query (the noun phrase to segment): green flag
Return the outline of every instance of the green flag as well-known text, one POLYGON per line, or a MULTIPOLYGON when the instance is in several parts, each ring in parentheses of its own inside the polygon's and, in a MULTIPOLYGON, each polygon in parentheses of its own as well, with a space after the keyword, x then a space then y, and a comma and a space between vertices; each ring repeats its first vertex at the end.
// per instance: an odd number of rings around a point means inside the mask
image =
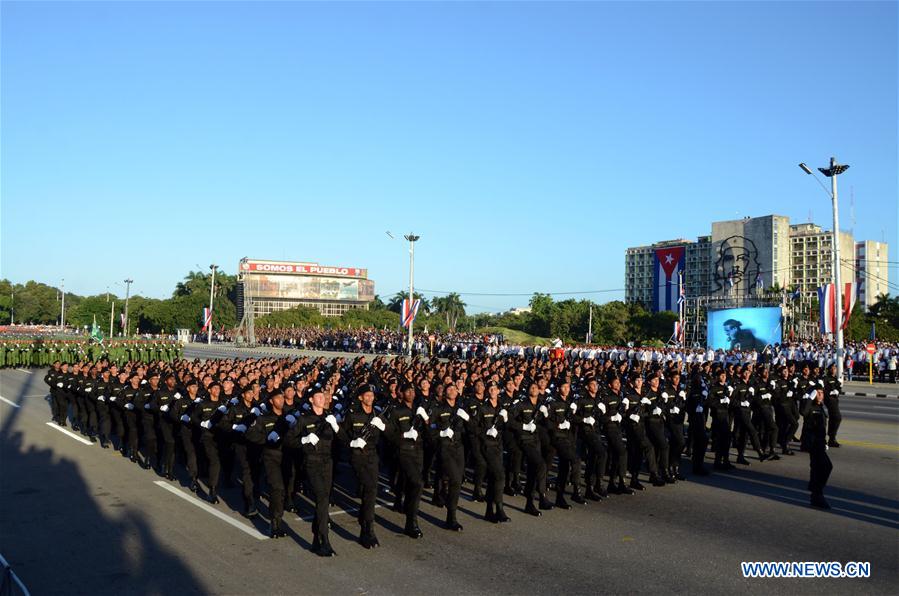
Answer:
POLYGON ((90 334, 90 338, 95 341, 102 343, 103 337, 102 332, 97 324, 96 315, 94 315, 93 323, 92 328, 90 334))

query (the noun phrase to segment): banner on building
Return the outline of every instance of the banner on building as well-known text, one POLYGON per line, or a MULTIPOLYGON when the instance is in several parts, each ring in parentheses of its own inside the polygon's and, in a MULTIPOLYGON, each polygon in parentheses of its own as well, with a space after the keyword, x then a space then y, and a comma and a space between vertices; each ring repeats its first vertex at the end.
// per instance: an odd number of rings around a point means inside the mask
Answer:
MULTIPOLYGON (((834 333, 837 327, 836 322, 836 297, 834 284, 826 284, 818 288, 819 310, 819 332, 823 335, 830 333, 834 333)), ((856 286, 855 282, 844 283, 842 298, 842 315, 841 328, 846 329, 851 313, 856 301, 856 286)))
POLYGON ((680 288, 679 279, 680 273, 684 270, 685 246, 676 246, 655 249, 653 260, 653 297, 652 312, 669 311, 677 311, 680 288))

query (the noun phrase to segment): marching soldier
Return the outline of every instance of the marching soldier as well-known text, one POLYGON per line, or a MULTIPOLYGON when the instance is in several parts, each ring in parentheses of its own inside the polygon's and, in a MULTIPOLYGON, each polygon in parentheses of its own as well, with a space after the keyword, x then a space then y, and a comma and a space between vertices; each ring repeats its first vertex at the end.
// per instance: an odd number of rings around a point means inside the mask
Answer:
POLYGON ((823 491, 826 485, 833 467, 832 463, 827 453, 827 445, 825 439, 828 421, 828 415, 824 389, 819 387, 815 391, 814 398, 804 400, 802 411, 804 422, 803 426, 807 431, 803 433, 804 443, 804 450, 808 452, 810 457, 810 472, 809 489, 811 493, 810 506, 826 509, 831 508, 823 495, 823 491))
POLYGON ((505 513, 503 503, 503 486, 504 480, 502 439, 504 427, 508 417, 508 411, 503 407, 499 397, 500 391, 498 383, 491 381, 487 387, 487 399, 480 403, 478 407, 479 431, 483 438, 481 443, 486 466, 487 482, 486 497, 487 507, 484 519, 493 523, 503 523, 511 521, 505 513))

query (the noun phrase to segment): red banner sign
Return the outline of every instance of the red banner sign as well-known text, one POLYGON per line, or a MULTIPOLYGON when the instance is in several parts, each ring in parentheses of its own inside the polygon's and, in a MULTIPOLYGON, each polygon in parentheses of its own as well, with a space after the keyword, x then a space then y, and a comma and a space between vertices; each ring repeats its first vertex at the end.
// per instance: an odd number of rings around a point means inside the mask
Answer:
POLYGON ((251 261, 247 260, 240 263, 241 271, 251 271, 276 274, 311 275, 363 278, 367 278, 367 269, 351 267, 337 267, 323 266, 312 263, 299 263, 264 261, 251 261))

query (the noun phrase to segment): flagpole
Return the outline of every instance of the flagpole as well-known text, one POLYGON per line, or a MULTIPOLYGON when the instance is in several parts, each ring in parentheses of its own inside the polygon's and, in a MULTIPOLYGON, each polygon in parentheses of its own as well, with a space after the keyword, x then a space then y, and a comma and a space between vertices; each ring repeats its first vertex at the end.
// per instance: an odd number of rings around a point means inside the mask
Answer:
POLYGON ((110 314, 110 330, 109 337, 113 339, 113 321, 114 315, 115 301, 112 301, 111 309, 110 314))

